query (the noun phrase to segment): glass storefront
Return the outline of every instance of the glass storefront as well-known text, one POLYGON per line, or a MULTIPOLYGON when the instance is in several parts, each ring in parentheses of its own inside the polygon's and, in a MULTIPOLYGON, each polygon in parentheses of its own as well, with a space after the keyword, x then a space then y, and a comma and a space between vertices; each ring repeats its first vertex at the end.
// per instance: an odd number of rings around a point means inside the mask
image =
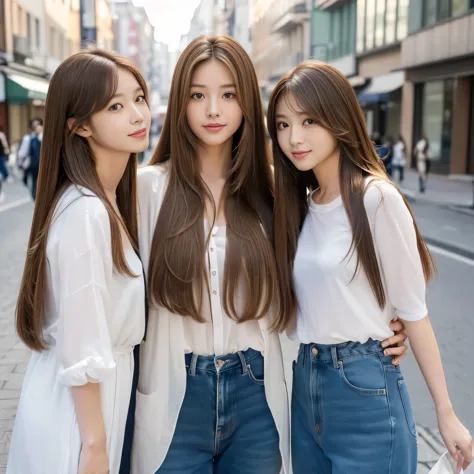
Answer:
POLYGON ((451 157, 452 121, 454 101, 454 92, 456 83, 454 79, 448 79, 441 81, 432 81, 417 85, 416 94, 419 98, 415 102, 415 127, 414 144, 419 139, 422 134, 426 135, 430 145, 429 152, 431 162, 435 171, 445 173, 449 172, 451 157))

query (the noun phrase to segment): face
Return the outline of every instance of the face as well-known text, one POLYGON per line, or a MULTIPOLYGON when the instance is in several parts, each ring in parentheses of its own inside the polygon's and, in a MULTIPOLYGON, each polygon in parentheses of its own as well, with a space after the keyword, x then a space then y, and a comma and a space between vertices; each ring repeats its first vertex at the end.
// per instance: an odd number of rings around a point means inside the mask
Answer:
POLYGON ((201 63, 195 70, 192 77, 186 115, 189 126, 201 143, 208 146, 220 146, 232 140, 232 137, 239 128, 243 117, 242 111, 237 99, 237 91, 235 82, 231 73, 227 66, 219 60, 212 59, 201 63))
POLYGON ((135 77, 129 70, 119 69, 118 74, 118 84, 115 96, 111 100, 105 109, 94 114, 84 128, 82 135, 88 138, 92 150, 96 152, 100 149, 130 154, 144 151, 148 148, 151 117, 150 110, 145 100, 144 92, 135 77))
POLYGON ((324 128, 316 123, 308 114, 301 110, 292 94, 287 94, 279 98, 276 107, 276 120, 278 144, 283 152, 298 170, 302 171, 306 171, 314 169, 327 160, 333 158, 337 159, 338 155, 337 151, 338 145, 336 139, 324 128))

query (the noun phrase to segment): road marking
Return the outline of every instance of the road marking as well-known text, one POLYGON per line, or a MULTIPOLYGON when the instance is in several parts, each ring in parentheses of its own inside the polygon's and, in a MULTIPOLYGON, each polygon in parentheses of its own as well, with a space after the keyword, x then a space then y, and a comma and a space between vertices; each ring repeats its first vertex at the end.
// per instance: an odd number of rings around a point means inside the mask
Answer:
POLYGON ((1 213, 20 206, 27 203, 32 202, 31 198, 24 198, 19 200, 18 200, 11 202, 11 203, 0 206, 0 213, 1 213))
POLYGON ((434 253, 437 254, 441 255, 466 264, 474 267, 474 260, 472 260, 466 257, 459 255, 455 253, 438 247, 433 245, 428 245, 429 250, 434 253))

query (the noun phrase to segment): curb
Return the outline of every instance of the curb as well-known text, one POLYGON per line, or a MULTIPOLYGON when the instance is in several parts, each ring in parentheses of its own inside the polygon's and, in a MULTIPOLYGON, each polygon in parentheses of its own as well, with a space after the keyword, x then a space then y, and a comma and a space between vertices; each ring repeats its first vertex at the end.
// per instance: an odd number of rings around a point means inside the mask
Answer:
POLYGON ((469 249, 452 244, 448 242, 439 240, 425 235, 423 237, 427 244, 432 245, 466 258, 474 261, 474 250, 469 249))
MULTIPOLYGON (((474 261, 474 249, 470 249, 425 235, 422 236, 428 244, 435 246, 447 251, 451 252, 469 259, 474 261)), ((471 214, 459 209, 452 205, 446 205, 433 202, 425 199, 421 199, 420 202, 428 203, 449 209, 455 212, 460 212, 468 214, 472 215, 471 214)), ((418 198, 414 192, 404 189, 400 189, 403 194, 410 203, 417 203, 418 198)))

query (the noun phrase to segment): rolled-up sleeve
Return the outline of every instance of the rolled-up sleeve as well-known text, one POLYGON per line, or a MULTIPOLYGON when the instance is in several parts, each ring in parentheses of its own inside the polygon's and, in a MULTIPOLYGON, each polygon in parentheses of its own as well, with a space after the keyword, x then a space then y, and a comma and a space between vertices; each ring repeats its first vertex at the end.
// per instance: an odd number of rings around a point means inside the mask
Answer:
POLYGON ((394 306, 397 316, 408 321, 415 321, 420 320, 427 316, 426 297, 426 284, 421 260, 417 244, 417 239, 413 219, 402 197, 396 188, 388 182, 379 182, 370 184, 364 198, 364 202, 367 212, 381 269, 385 282, 387 299, 394 306))
POLYGON ((68 386, 77 386, 92 382, 102 382, 114 372, 116 367, 108 325, 109 291, 108 286, 113 270, 110 236, 110 225, 107 212, 98 198, 92 197, 83 197, 75 207, 75 212, 64 224, 65 228, 58 243, 58 262, 60 283, 59 288, 59 312, 58 345, 60 364, 58 377, 60 382, 68 386))

